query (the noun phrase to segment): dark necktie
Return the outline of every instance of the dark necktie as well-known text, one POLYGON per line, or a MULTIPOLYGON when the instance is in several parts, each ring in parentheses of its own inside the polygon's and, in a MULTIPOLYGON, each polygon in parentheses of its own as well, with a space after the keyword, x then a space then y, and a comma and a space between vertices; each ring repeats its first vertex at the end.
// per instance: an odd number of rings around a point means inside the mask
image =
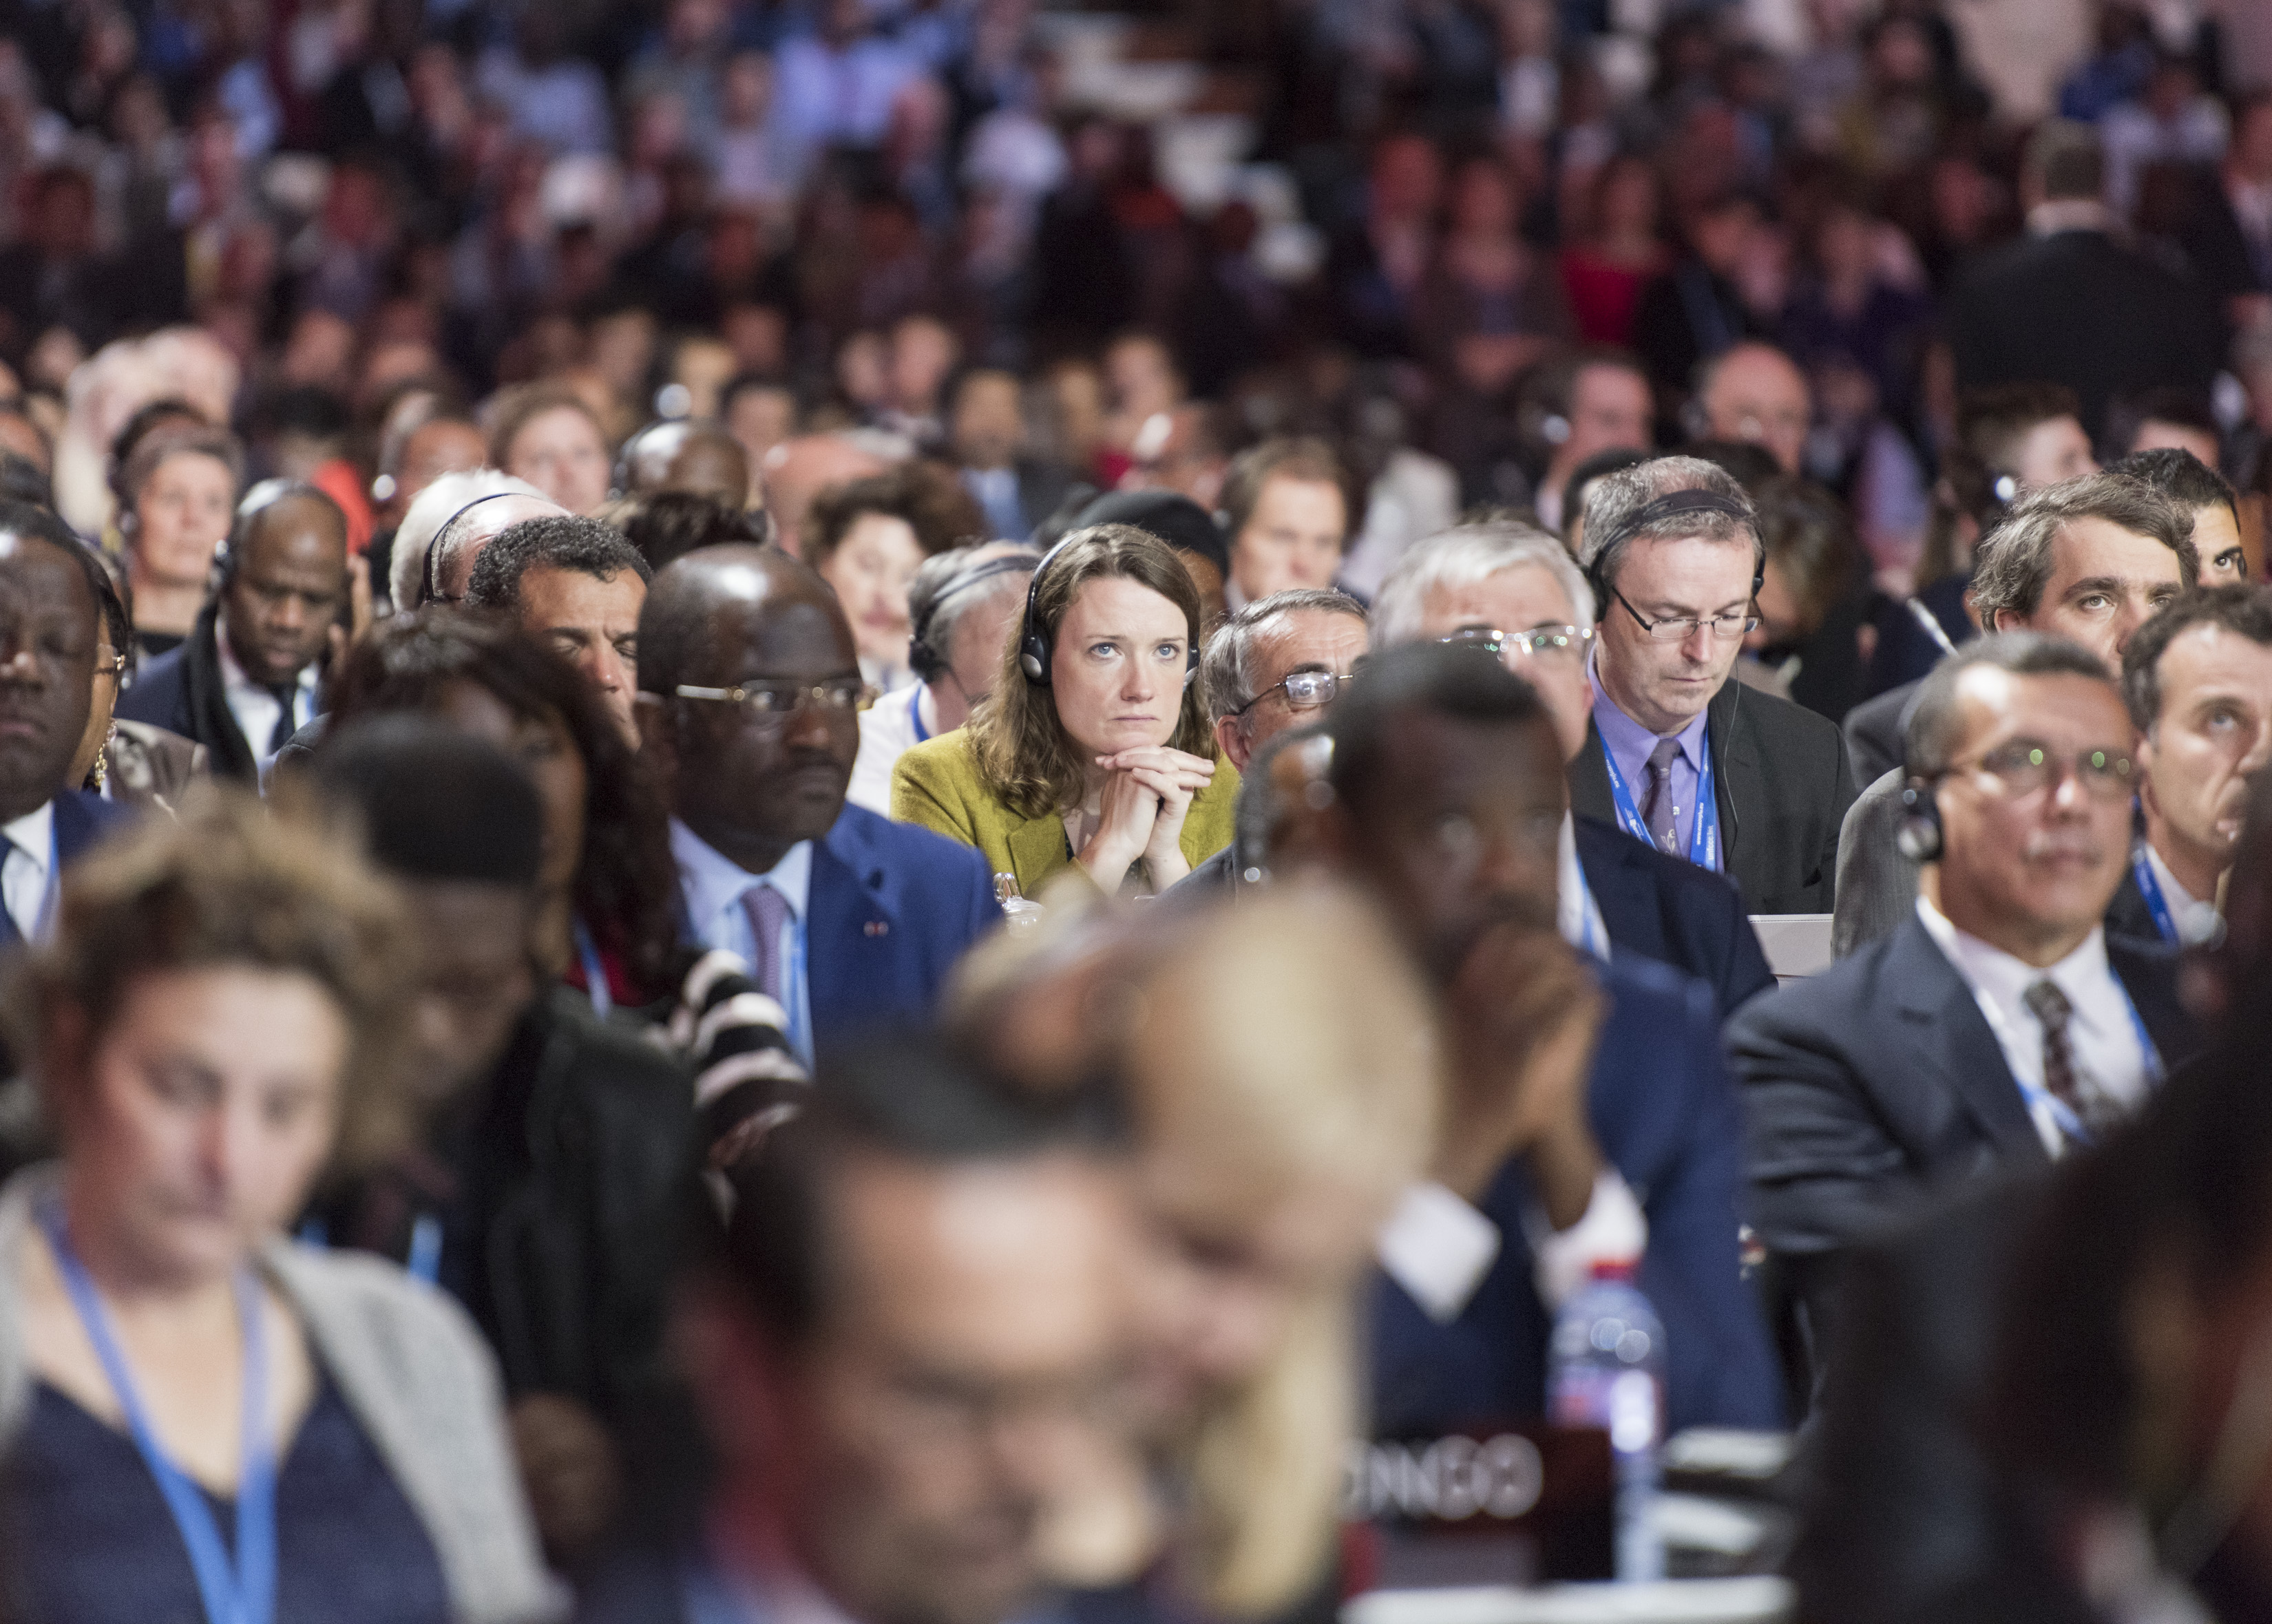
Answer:
POLYGON ((1647 762, 1648 782, 1642 813, 1644 824, 1661 849, 1676 855, 1676 814, 1671 785, 1671 766, 1678 757, 1680 746, 1677 738, 1659 738, 1647 762))
POLYGON ((2044 978, 2029 986, 2023 996, 2024 1004, 2041 1023, 2044 1034, 2044 1080, 2046 1091, 2066 1106, 2090 1136, 2110 1125, 2115 1113, 2111 1103, 2096 1090, 2085 1086, 2075 1069, 2069 1031, 2074 1009, 2069 999, 2053 982, 2044 978))
POLYGON ((273 756, 288 742, 297 730, 295 711, 299 685, 296 680, 266 687, 266 691, 277 700, 280 707, 279 718, 271 734, 265 753, 273 756))

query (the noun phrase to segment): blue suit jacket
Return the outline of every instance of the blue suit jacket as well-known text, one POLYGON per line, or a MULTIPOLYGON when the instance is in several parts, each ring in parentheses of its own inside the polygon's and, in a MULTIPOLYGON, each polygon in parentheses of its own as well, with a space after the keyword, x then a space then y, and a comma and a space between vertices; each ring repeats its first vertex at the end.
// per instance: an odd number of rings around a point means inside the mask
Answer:
POLYGON ((825 1060, 831 1048, 878 1027, 928 1020, 950 969, 975 939, 1002 919, 986 860, 975 849, 913 825, 899 824, 848 803, 825 840, 814 847, 807 920, 808 982, 817 1059, 825 1060))
MULTIPOLYGON (((134 810, 113 803, 89 790, 68 790, 58 793, 52 801, 56 851, 60 865, 65 870, 111 833, 136 820, 134 810)), ((0 909, 0 948, 20 945, 22 939, 11 918, 0 909)))
POLYGON ((1750 998, 1777 984, 1734 885, 1718 874, 1658 850, 1606 821, 1583 815, 1573 819, 1578 857, 1613 947, 1652 959, 1710 984, 1723 1020, 1750 998))
MULTIPOLYGON (((1589 1084, 1589 1114, 1603 1155, 1631 1186, 1648 1218, 1648 1241, 1638 1280, 1667 1329, 1669 1430, 1704 1424, 1771 1428, 1782 1423, 1779 1376, 1760 1312, 1740 1274, 1738 1239, 1743 1141, 1736 1097, 1723 1062, 1711 988, 1656 963, 1621 958, 1598 970, 1609 1002, 1589 1084)), ((1373 1318, 1374 1426, 1382 1435, 1431 1435, 1469 1423, 1542 1414, 1551 1317, 1532 1285, 1533 1258, 1521 1225, 1532 1195, 1521 1163, 1509 1163, 1480 1204, 1504 1237, 1500 1254, 1459 1319, 1439 1326, 1393 1280, 1377 1279, 1373 1318)))

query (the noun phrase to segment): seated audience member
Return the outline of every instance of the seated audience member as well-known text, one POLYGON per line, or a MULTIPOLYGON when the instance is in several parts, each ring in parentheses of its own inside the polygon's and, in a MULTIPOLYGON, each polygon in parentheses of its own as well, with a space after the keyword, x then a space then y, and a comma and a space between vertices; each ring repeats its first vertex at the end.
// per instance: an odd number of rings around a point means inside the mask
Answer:
POLYGON ((1782 475, 1800 474, 1812 423, 1812 398, 1806 378, 1783 350, 1764 341, 1745 339, 1699 367, 1694 397, 1708 431, 1699 438, 1761 447, 1770 454, 1782 475))
POLYGON ((1125 524, 1149 534, 1171 548, 1192 578, 1200 597, 1202 632, 1219 625, 1228 613, 1226 597, 1229 563, 1223 531, 1213 513, 1189 497, 1169 490, 1146 488, 1116 490, 1095 498, 1078 509, 1069 524, 1054 536, 1036 534, 1036 543, 1055 542, 1072 531, 1107 524, 1125 524))
POLYGON ((243 454, 238 441, 225 430, 184 425, 146 437, 123 466, 116 482, 118 520, 141 653, 154 656, 168 652, 190 636, 206 599, 216 551, 228 535, 243 474, 243 454))
POLYGON ((525 480, 571 514, 590 515, 608 498, 611 464, 608 431, 581 396, 558 385, 537 384, 504 391, 491 408, 489 463, 516 478, 525 480))
POLYGON ((1533 508, 1543 528, 1558 533, 1573 519, 1584 496, 1579 473, 1602 457, 1624 453, 1642 460, 1653 444, 1655 401, 1646 373, 1628 351, 1595 345, 1545 365, 1533 389, 1543 420, 1542 436, 1553 449, 1536 483, 1533 508))
POLYGON ((2139 453, 2158 450, 2181 450, 2213 470, 2220 464, 2222 431, 2209 393, 2178 387, 2150 388, 2111 404, 2108 417, 2109 441, 2122 451, 2122 461, 2139 453))
POLYGON ((792 1046, 804 1065, 869 1028, 924 1018, 957 958, 1000 917, 985 861, 955 843, 844 803, 858 743, 857 709, 864 693, 852 632, 834 595, 813 571, 772 550, 716 547, 683 558, 656 577, 641 619, 640 727, 646 755, 673 816, 671 836, 689 931, 705 946, 733 952, 752 969, 759 988, 786 1011, 792 1046))
POLYGON ((207 747, 214 775, 256 786, 282 745, 318 711, 320 668, 349 593, 346 519, 333 499, 311 486, 271 480, 253 488, 240 505, 220 565, 216 589, 183 645, 152 661, 117 704, 119 715, 169 730, 207 747))
POLYGON ((1845 506, 1829 490, 1803 479, 1777 476, 1755 492, 1766 556, 1758 600, 1759 625, 1745 638, 1745 651, 1735 670, 1738 678, 1788 699, 1837 724, 1866 692, 1867 669, 1861 652, 1866 597, 1856 590, 1865 576, 1865 558, 1845 506))
MULTIPOLYGON (((1201 674, 1219 751, 1244 777, 1257 751, 1287 729, 1320 719, 1353 677, 1368 647, 1365 609, 1356 598, 1332 589, 1292 588, 1249 604, 1218 626, 1207 642, 1201 674)), ((1195 867, 1185 884, 1195 891, 1227 892, 1234 882, 1238 843, 1236 840, 1195 867)))
MULTIPOLYGON (((1380 590, 1371 627, 1376 649, 1419 641, 1446 643, 1495 659, 1528 683, 1546 707, 1568 762, 1588 745, 1590 699, 1586 678, 1587 651, 1594 637, 1594 596, 1585 577, 1553 538, 1516 523, 1461 527, 1423 542, 1409 551, 1380 590)), ((1621 952, 1654 959, 1711 984, 1723 1016, 1775 981, 1734 886, 1701 867, 1626 837, 1610 821, 1573 812, 1566 819, 1558 857, 1558 921, 1565 940, 1603 959, 1621 952)))
POLYGON ((1134 1332, 1127 1310, 1137 1235, 1122 1181, 1073 1112, 1027 1105, 935 1044, 903 1040, 832 1058, 812 1107, 776 1130, 734 1174, 736 1201, 721 1240, 705 1224, 677 1336, 717 1464, 691 1552, 656 1552, 614 1562, 586 1590, 584 1624, 761 1616, 811 1608, 844 1620, 1002 1624, 1029 1615, 1046 1587, 1041 1535, 1067 1456, 1097 1454, 1134 1332))
POLYGON ((1736 1249, 1743 1134, 1708 986, 1633 955, 1596 961, 1572 950, 1557 932, 1558 833, 1568 805, 1561 743, 1551 714, 1527 683, 1466 652, 1428 645, 1390 649, 1375 658, 1332 720, 1331 804, 1317 819, 1327 861, 1374 894, 1447 1004, 1448 1114, 1432 1179, 1443 1190, 1383 1246, 1391 1276, 1377 1298, 1372 1366, 1374 1426, 1391 1435, 1440 1432, 1484 1417, 1542 1414, 1552 1313, 1598 1256, 1640 1257, 1638 1282, 1665 1322, 1669 1353, 1668 1426, 1776 1426, 1782 1400, 1764 1327, 1739 1272, 1736 1249), (1454 1232, 1478 1267, 1448 1276, 1439 1265, 1454 1232))
POLYGON ((1566 484, 1561 506, 1565 520, 1558 532, 1564 544, 1573 558, 1582 555, 1585 504, 1595 485, 1603 477, 1652 460, 1649 452, 1615 450, 1598 453, 1575 468, 1566 484))
POLYGON ((453 604, 460 601, 480 549, 502 530, 523 520, 567 512, 525 481, 487 468, 438 476, 411 505, 397 531, 389 566, 390 600, 396 611, 406 611, 434 603, 453 604))
POLYGON ((481 552, 469 576, 464 600, 467 610, 499 615, 551 647, 593 684, 627 740, 636 742, 638 624, 651 573, 646 563, 618 531, 595 520, 561 515, 520 521, 498 534, 481 552))
POLYGON ((376 610, 382 614, 392 610, 392 555, 402 524, 415 501, 437 479, 448 474, 468 473, 482 468, 486 457, 486 438, 472 418, 437 388, 414 383, 403 386, 380 420, 376 475, 370 488, 374 528, 362 558, 376 610))
POLYGON ((1033 899, 1058 873, 1077 867, 1106 894, 1163 892, 1229 842, 1237 775, 1217 757, 1197 675, 1200 607, 1192 580, 1167 544, 1132 526, 1106 525, 1075 532, 1054 548, 1032 580, 1019 637, 1007 646, 990 700, 960 731, 908 749, 894 768, 893 814, 978 849, 990 873, 1011 875, 1021 895, 1033 899))
POLYGON ((103 632, 101 565, 51 512, 16 504, 0 504, 0 706, 13 725, 0 744, 0 953, 52 935, 64 870, 129 816, 124 809, 78 787, 73 770, 88 730, 103 632))
POLYGON ((2240 836, 2251 782, 2272 758, 2272 589, 2226 587, 2182 596, 2147 622, 2123 655, 2123 689, 2135 730, 2141 834, 2107 917, 2109 930, 2178 946, 2196 946, 2218 936, 2220 895, 2240 836))
POLYGON ((161 728, 116 717, 115 707, 124 684, 131 680, 137 652, 130 615, 120 592, 115 561, 92 554, 99 568, 89 576, 99 595, 101 638, 96 649, 88 721, 64 782, 123 806, 174 808, 191 782, 209 777, 209 752, 205 746, 161 728))
POLYGON ((933 481, 924 464, 908 463, 883 474, 824 490, 813 500, 804 528, 801 557, 835 590, 858 640, 862 669, 870 683, 889 693, 916 680, 907 665, 909 629, 908 587, 925 558, 981 539, 983 516, 957 486, 955 493, 968 511, 942 525, 933 481))
POLYGON ((2195 1030, 2176 999, 2175 956, 2165 947, 2106 936, 2102 921, 2128 865, 2133 789, 2130 720, 2098 653, 2047 635, 2007 633, 1985 638, 1950 658, 1928 678, 1910 722, 1904 843, 1927 866, 1912 917, 1823 973, 1754 1001, 1730 1022, 1727 1044, 1746 1098, 1751 1220, 1802 1303, 1810 1344, 1824 1347, 1835 1271, 1844 1247, 1946 1186, 1999 1169, 2037 1168, 2105 1134, 2194 1050, 2195 1030))
POLYGON ((1020 542, 994 542, 936 554, 920 565, 908 587, 909 635, 906 659, 916 681, 860 713, 860 745, 847 796, 851 804, 889 815, 893 768, 907 748, 961 728, 990 692, 1003 663, 1004 650, 1013 633, 1039 554, 1020 542))
POLYGON ((1223 532, 1228 541, 1226 606, 1233 610, 1290 588, 1330 588, 1339 574, 1350 529, 1346 472, 1327 445, 1315 438, 1277 438, 1254 446, 1233 459, 1222 487, 1223 532))
MULTIPOLYGON (((793 557, 803 558, 807 520, 816 498, 826 490, 883 474, 898 458, 886 458, 871 448, 870 437, 841 433, 817 433, 793 438, 777 444, 766 454, 759 474, 765 508, 772 521, 777 543, 793 557)), ((908 448, 901 446, 900 458, 906 456, 908 448)))
POLYGON ((398 901, 353 853, 317 829, 269 819, 249 794, 236 790, 193 812, 185 824, 154 818, 117 848, 72 872, 54 941, 32 959, 8 1014, 62 1141, 61 1163, 26 1171, 0 1192, 0 1317, 11 1328, 0 1401, 0 1523, 11 1545, 0 1607, 24 1619, 259 1617, 549 1619, 558 1612, 512 1468, 492 1360, 459 1307, 385 1265, 281 1239, 326 1166, 354 1168, 386 1151, 411 1107, 394 1044, 414 945, 398 901))
MULTIPOLYGON (((2126 647, 2139 628, 2195 582, 2199 563, 2183 513, 2158 494, 2124 476, 2104 473, 2050 487, 2026 496, 1984 540, 1977 553, 1971 601, 1982 625, 1990 632, 2027 630, 2063 638, 2099 656, 2111 677, 2119 673, 2126 647)), ((1898 846, 1903 775, 1889 770, 1864 789, 1842 834, 1833 950, 1842 955, 1902 925, 1917 892, 1917 865, 1898 846)), ((1913 712, 1921 685, 1906 707, 1913 712)))
POLYGON ((713 497, 677 490, 662 490, 611 502, 597 517, 622 533, 654 572, 691 551, 714 545, 765 545, 768 538, 768 525, 762 511, 729 507, 713 497))
POLYGON ((579 993, 546 983, 531 954, 542 857, 543 804, 527 775, 497 747, 432 719, 389 715, 327 737, 313 764, 314 782, 359 819, 375 864, 398 882, 418 950, 415 990, 395 1006, 416 1079, 408 1145, 331 1194, 316 1220, 331 1242, 392 1257, 458 1298, 482 1329, 500 1365, 525 1484, 549 1551, 564 1561, 587 1548, 609 1519, 627 1446, 648 1436, 663 1378, 664 1260, 687 1201, 695 1137, 691 1078, 644 1037, 597 1023, 579 993))
POLYGON ((2133 452, 2107 470, 2135 480, 2164 495, 2192 523, 2191 538, 2200 562, 2199 583, 2205 587, 2246 584, 2249 573, 2240 535, 2238 494, 2211 462, 2207 464, 2186 449, 2164 448, 2133 452))
POLYGON ((1014 373, 982 366, 967 370, 951 385, 948 395, 948 453, 958 466, 964 486, 985 511, 992 539, 1023 541, 1065 501, 1073 482, 1070 469, 1030 456, 1020 381, 1014 373))
POLYGON ((1752 914, 1827 913, 1833 902, 1840 825, 1855 791, 1836 726, 1773 694, 1745 694, 1730 677, 1745 636, 1755 625, 1764 552, 1756 509, 1733 478, 1696 458, 1665 457, 1603 478, 1588 498, 1583 562, 1597 597, 1591 666, 1591 735, 1569 764, 1573 809, 1616 823, 1627 834, 1732 879, 1752 914))
POLYGON ((617 453, 613 495, 621 498, 673 492, 705 496, 737 511, 748 507, 752 480, 746 450, 722 424, 706 421, 674 419, 652 422, 632 435, 617 453))

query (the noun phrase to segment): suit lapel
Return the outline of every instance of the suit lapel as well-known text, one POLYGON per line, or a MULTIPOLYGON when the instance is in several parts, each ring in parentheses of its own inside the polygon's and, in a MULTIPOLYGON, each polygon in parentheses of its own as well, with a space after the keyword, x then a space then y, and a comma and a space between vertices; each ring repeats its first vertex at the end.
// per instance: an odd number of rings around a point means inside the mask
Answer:
POLYGON ((1899 999, 1895 1012, 1925 1074, 1934 1075, 1968 1107, 2004 1156, 2034 1163, 2046 1163, 2048 1156, 2003 1051, 1969 988, 1916 917, 1904 921, 1887 945, 1883 980, 1899 999))
POLYGON ((1022 822, 1009 832, 1006 842, 1021 894, 1029 899, 1036 896, 1042 881, 1067 864, 1067 837, 1063 819, 1054 812, 1022 822))
POLYGON ((257 782, 258 767, 251 748, 242 734, 227 701, 226 684, 218 656, 217 606, 209 603, 194 626, 184 650, 182 670, 189 713, 195 725, 195 736, 208 745, 214 776, 257 782))
POLYGON ((883 980, 891 962, 893 918, 871 887, 880 876, 862 872, 857 847, 839 850, 841 822, 826 839, 815 842, 806 924, 808 986, 817 1047, 825 1034, 839 1030, 862 1009, 872 1009, 887 999, 883 980))
POLYGON ((1572 812, 1616 823, 1616 812, 1605 761, 1603 743, 1597 727, 1589 718, 1587 743, 1566 769, 1572 812))

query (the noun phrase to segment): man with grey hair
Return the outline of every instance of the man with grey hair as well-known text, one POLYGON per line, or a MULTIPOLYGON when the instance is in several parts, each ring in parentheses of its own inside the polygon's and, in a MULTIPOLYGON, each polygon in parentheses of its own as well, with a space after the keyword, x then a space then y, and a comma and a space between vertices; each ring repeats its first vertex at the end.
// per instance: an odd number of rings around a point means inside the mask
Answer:
POLYGON ((499 533, 523 520, 562 514, 567 511, 528 483, 491 468, 446 475, 433 480, 410 505, 396 535, 390 565, 391 599, 398 610, 410 610, 436 602, 454 603, 463 597, 478 551, 499 533))
POLYGON ((910 746, 962 727, 976 705, 989 695, 1000 670, 1039 556, 1035 549, 1018 542, 993 542, 943 551, 923 561, 909 585, 909 668, 919 680, 859 714, 860 743, 846 797, 852 804, 889 817, 893 767, 910 746))
POLYGON ((2128 866, 2134 778, 2130 721, 2116 681, 2094 652, 2056 638, 2014 632, 1983 638, 1946 661, 1927 680, 1907 730, 1905 844, 1927 866, 1924 891, 1901 928, 1829 969, 1754 1001, 1729 1023, 1727 1045, 1745 1095, 1751 1221, 1807 1315, 1807 1345, 1826 1346, 1825 1308, 1841 1254, 1857 1239, 1962 1181, 2001 1170, 2037 1169, 2104 1136, 2197 1047, 2198 1034, 2178 1000, 2173 951, 2107 935, 2101 921, 2128 866))
MULTIPOLYGON (((1566 765, 1587 746, 1591 698, 1585 675, 1596 610, 1593 592, 1564 547, 1552 536, 1519 521, 1460 526, 1415 545, 1383 584, 1373 610, 1373 645, 1376 650, 1425 640, 1454 644, 1498 660, 1536 690, 1553 722, 1566 765)), ((1716 874, 1633 840, 1599 818, 1566 813, 1558 857, 1558 923, 1565 940, 1603 959, 1626 954, 1654 959, 1709 984, 1723 1017, 1775 981, 1734 887, 1716 874)))
MULTIPOLYGON (((2199 567, 2188 516, 2150 488, 2118 473, 2100 473, 2042 488, 2025 496, 1977 548, 1969 601, 1975 618, 1989 632, 2026 630, 2057 635, 2096 655, 2111 677, 2119 670, 2134 632, 2195 582, 2199 567)), ((1902 781, 1897 770, 1882 775, 1858 797, 1842 837, 1833 947, 1839 956, 1892 930, 1906 918, 1917 888, 1917 866, 1900 853, 1893 839, 1902 781)), ((1910 710, 1924 688, 1921 682, 1902 706, 1910 710)))
POLYGON ((1630 835, 1731 879, 1753 914, 1827 913, 1833 902, 1840 824, 1855 795, 1843 743, 1835 724, 1794 704, 1730 681, 1745 634, 1758 622, 1754 601, 1765 561, 1755 508, 1738 483, 1718 467, 1692 457, 1664 457, 1604 476, 1586 500, 1583 563, 1595 590, 1596 628, 1588 670, 1590 733, 1569 767, 1573 810, 1615 823, 1630 835))

